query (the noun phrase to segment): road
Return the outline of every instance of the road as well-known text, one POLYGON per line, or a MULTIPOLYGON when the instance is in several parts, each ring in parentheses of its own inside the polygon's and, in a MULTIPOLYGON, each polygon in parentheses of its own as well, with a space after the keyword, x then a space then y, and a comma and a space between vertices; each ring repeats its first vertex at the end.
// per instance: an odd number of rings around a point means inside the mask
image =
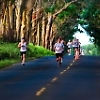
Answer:
POLYGON ((25 66, 19 65, 21 64, 16 64, 14 65, 1 70, 0 71, 0 100, 100 100, 100 57, 92 56, 81 56, 80 60, 74 61, 73 56, 64 56, 63 63, 60 67, 57 67, 57 63, 54 56, 50 56, 52 57, 45 57, 29 61, 30 62, 27 62, 25 66))

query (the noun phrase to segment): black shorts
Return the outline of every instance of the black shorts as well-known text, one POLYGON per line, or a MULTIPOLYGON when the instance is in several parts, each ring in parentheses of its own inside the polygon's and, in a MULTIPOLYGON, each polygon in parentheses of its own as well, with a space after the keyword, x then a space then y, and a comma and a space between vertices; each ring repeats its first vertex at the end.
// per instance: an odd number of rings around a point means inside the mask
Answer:
POLYGON ((56 58, 63 57, 63 54, 61 53, 56 53, 56 58))
POLYGON ((25 52, 20 52, 21 57, 23 54, 26 54, 26 50, 25 52))
POLYGON ((77 47, 73 47, 74 50, 79 48, 77 47))
POLYGON ((71 48, 68 48, 68 50, 71 50, 71 48))

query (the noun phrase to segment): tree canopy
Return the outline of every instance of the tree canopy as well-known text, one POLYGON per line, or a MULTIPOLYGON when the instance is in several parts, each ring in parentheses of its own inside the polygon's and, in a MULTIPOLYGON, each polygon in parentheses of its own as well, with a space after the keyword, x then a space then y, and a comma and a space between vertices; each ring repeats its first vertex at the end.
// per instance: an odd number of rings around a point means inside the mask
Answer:
POLYGON ((92 40, 94 43, 100 47, 100 4, 100 0, 55 0, 0 0, 0 38, 1 38, 5 41, 19 41, 21 37, 26 37, 28 41, 28 42, 32 42, 37 45, 41 45, 51 50, 53 42, 57 36, 61 36, 67 41, 68 39, 72 39, 73 34, 77 31, 79 31, 81 32, 78 28, 79 23, 87 32, 92 38, 93 36, 92 40))

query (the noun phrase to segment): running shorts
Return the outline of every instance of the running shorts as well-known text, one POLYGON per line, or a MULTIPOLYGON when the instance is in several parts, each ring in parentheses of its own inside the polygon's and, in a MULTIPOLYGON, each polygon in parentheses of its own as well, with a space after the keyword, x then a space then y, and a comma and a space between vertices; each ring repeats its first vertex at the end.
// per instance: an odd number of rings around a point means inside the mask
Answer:
POLYGON ((22 52, 20 52, 21 57, 23 54, 26 54, 26 51, 22 52))
POLYGON ((56 53, 56 58, 62 57, 64 55, 61 53, 56 53))

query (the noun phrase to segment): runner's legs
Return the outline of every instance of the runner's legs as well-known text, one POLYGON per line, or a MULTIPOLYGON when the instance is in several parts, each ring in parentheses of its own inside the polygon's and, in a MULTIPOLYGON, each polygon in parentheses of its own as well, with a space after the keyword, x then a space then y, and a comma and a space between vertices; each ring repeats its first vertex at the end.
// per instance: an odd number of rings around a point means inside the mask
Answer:
POLYGON ((25 64, 26 56, 26 52, 21 52, 21 61, 23 65, 25 64))
POLYGON ((56 55, 56 59, 58 63, 58 67, 61 65, 62 53, 57 53, 56 55))

